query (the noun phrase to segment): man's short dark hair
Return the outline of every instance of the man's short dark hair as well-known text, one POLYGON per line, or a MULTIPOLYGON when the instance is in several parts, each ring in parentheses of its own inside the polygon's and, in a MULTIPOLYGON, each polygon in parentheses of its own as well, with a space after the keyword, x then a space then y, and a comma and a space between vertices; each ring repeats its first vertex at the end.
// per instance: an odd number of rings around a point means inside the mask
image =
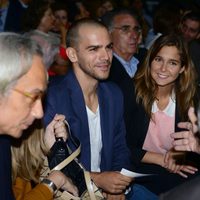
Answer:
POLYGON ((104 25, 100 22, 96 20, 92 19, 81 19, 76 21, 70 26, 70 27, 67 33, 66 43, 67 47, 77 47, 80 36, 79 29, 83 26, 87 25, 95 27, 101 27, 107 29, 105 25, 104 25))

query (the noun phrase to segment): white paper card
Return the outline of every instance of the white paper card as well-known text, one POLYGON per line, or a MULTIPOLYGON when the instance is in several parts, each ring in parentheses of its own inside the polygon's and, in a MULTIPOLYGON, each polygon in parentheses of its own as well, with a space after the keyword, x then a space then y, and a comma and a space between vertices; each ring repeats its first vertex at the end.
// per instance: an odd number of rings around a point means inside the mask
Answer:
POLYGON ((130 171, 126 169, 122 168, 121 172, 119 172, 123 175, 134 178, 140 177, 154 175, 152 174, 143 174, 130 171))

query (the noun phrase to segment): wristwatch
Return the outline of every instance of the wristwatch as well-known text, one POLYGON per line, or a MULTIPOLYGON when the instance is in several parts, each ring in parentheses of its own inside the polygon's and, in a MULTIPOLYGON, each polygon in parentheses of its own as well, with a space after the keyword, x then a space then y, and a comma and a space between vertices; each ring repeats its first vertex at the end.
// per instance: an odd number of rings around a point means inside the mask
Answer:
POLYGON ((45 179, 42 180, 41 183, 46 185, 52 190, 54 194, 57 192, 57 187, 54 183, 54 182, 50 180, 45 178, 45 179))

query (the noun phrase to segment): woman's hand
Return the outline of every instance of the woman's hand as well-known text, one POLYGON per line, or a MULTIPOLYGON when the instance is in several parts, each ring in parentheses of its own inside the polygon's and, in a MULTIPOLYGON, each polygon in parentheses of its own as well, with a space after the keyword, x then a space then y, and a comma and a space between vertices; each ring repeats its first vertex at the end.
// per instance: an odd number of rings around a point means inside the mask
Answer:
POLYGON ((44 141, 45 141, 48 148, 50 149, 52 147, 56 140, 56 137, 62 137, 66 142, 68 135, 64 121, 65 120, 65 116, 60 114, 56 114, 54 118, 51 122, 46 128, 44 136, 44 141))

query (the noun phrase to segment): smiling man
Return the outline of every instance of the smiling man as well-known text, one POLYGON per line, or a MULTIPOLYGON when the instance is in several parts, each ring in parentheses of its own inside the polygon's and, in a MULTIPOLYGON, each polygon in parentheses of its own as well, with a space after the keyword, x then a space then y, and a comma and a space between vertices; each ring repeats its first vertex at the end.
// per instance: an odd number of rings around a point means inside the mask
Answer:
POLYGON ((13 198, 11 186, 11 162, 10 143, 9 136, 19 138, 22 134, 23 130, 27 129, 32 124, 35 119, 39 119, 43 117, 43 114, 41 98, 43 93, 46 88, 47 80, 46 72, 44 66, 42 59, 42 54, 38 46, 34 42, 29 39, 14 33, 0 33, 0 56, 1 60, 0 67, 0 164, 0 194, 2 200, 12 200, 13 198))
MULTIPOLYGON (((112 59, 112 43, 108 31, 105 26, 98 22, 91 19, 86 19, 75 22, 70 28, 67 35, 67 53, 72 65, 73 70, 68 73, 62 81, 55 83, 49 88, 47 96, 47 102, 45 116, 45 123, 48 124, 51 120, 55 113, 60 113, 65 115, 70 125, 72 132, 81 141, 81 150, 80 161, 87 170, 91 172, 91 177, 97 186, 102 189, 107 200, 123 200, 126 198, 124 193, 127 186, 129 186, 133 179, 120 173, 122 168, 130 168, 130 162, 129 151, 125 139, 126 134, 123 117, 123 97, 118 87, 113 83, 105 81, 109 75, 112 59)), ((137 185, 133 187, 134 196, 126 199, 135 199, 139 200, 152 195, 151 193, 141 186, 137 185)))
POLYGON ((118 89, 115 85, 103 82, 104 80, 108 78, 112 59, 112 44, 107 29, 101 24, 92 20, 82 20, 72 25, 67 35, 67 53, 73 67, 73 71, 69 72, 63 81, 50 87, 47 96, 47 109, 45 113, 45 122, 48 124, 51 120, 51 116, 58 112, 64 114, 70 125, 74 134, 79 138, 82 146, 80 160, 87 170, 92 171, 91 175, 95 183, 106 192, 115 194, 122 193, 133 179, 122 175, 118 172, 123 167, 127 168, 129 165, 129 153, 125 141, 125 136, 123 120, 122 105, 122 97, 118 89), (121 105, 117 106, 118 102, 121 105))

